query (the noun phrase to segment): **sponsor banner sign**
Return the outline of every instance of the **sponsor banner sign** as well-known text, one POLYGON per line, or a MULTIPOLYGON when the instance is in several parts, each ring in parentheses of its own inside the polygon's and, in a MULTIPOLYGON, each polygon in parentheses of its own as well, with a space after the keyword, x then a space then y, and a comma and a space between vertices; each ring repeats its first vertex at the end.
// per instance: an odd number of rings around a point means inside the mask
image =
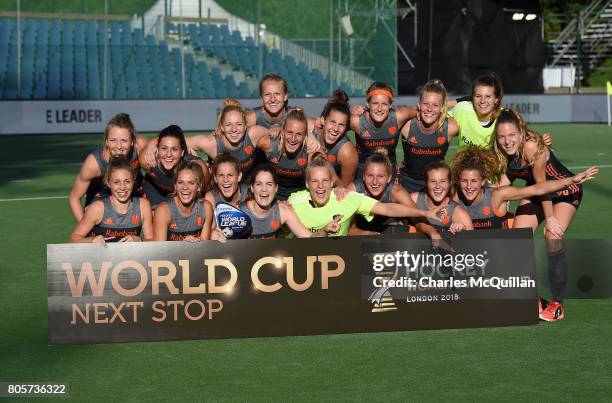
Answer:
POLYGON ((222 243, 207 241, 198 243, 174 242, 157 242, 113 244, 71 244, 47 245, 49 344, 75 344, 131 341, 252 337, 520 325, 538 323, 534 248, 531 230, 475 231, 459 234, 448 241, 448 250, 432 248, 431 242, 420 235, 267 240, 239 240, 222 243))
MULTIPOLYGON (((216 124, 218 112, 222 109, 222 100, 214 99, 175 99, 171 100, 88 100, 0 101, 0 134, 87 133, 103 133, 106 124, 116 113, 129 112, 138 132, 155 132, 171 124, 178 124, 186 131, 204 131, 213 130, 216 124)), ((527 122, 607 122, 606 94, 584 94, 582 95, 506 95, 503 100, 504 106, 513 108, 519 111, 527 122)), ((327 102, 327 98, 292 98, 289 106, 302 106, 309 116, 318 116, 327 102)), ((418 98, 401 96, 394 99, 394 105, 415 105, 418 98)), ((241 104, 246 108, 252 108, 260 105, 260 99, 241 99, 241 104)), ((357 97, 350 100, 352 105, 365 104, 365 99, 357 97)))

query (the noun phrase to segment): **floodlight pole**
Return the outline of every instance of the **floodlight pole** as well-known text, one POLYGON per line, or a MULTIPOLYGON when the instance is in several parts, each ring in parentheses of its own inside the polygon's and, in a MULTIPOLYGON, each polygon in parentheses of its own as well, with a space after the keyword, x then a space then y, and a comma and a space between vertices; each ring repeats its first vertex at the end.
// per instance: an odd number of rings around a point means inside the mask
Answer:
POLYGON ((608 126, 610 126, 612 122, 611 119, 610 102, 610 98, 612 95, 612 85, 610 81, 606 81, 606 92, 607 108, 608 126))
POLYGON ((21 99, 21 25, 20 4, 20 0, 17 0, 17 97, 21 99))
POLYGON ((331 95, 333 88, 334 82, 333 84, 332 78, 333 56, 333 7, 334 3, 333 0, 330 3, 330 26, 329 49, 330 52, 328 66, 329 72, 328 74, 330 79, 329 82, 329 94, 331 95))
POLYGON ((576 46, 577 69, 576 86, 576 93, 580 92, 581 85, 582 65, 582 59, 581 55, 582 51, 581 37, 582 25, 582 20, 581 16, 582 12, 580 11, 577 16, 576 46))
POLYGON ((108 93, 107 89, 108 81, 108 40, 107 23, 109 7, 108 4, 108 0, 105 0, 105 4, 104 27, 104 33, 103 37, 104 41, 104 65, 103 70, 104 68, 103 91, 103 95, 104 99, 108 99, 108 93))
POLYGON ((179 0, 179 7, 180 23, 179 38, 180 42, 181 62, 181 78, 182 98, 186 97, 185 68, 184 57, 185 59, 184 50, 183 29, 184 29, 182 9, 182 0, 179 0))

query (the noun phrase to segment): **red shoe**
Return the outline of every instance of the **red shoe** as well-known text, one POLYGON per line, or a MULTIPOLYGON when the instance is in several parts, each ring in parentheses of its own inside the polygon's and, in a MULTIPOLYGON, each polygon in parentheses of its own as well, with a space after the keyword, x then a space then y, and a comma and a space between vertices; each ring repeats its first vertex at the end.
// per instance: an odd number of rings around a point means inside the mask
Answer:
POLYGON ((543 307, 541 298, 538 298, 538 311, 539 315, 541 315, 543 311, 543 307))
POLYGON ((551 322, 564 319, 564 310, 563 305, 558 302, 553 300, 546 307, 539 315, 539 319, 549 322, 551 322))

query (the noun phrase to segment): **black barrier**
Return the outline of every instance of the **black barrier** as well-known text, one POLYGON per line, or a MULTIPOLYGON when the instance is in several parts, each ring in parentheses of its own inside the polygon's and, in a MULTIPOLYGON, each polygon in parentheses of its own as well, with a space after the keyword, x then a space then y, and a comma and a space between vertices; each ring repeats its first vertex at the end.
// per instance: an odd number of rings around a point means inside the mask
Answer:
POLYGON ((224 244, 210 241, 195 244, 180 242, 153 242, 133 244, 74 244, 48 245, 48 312, 50 344, 68 344, 134 341, 274 336, 520 325, 537 324, 534 246, 530 229, 504 231, 474 231, 457 235, 449 241, 451 251, 432 248, 431 242, 420 235, 311 239, 257 240, 230 241, 224 244), (389 283, 403 277, 404 281, 389 283))

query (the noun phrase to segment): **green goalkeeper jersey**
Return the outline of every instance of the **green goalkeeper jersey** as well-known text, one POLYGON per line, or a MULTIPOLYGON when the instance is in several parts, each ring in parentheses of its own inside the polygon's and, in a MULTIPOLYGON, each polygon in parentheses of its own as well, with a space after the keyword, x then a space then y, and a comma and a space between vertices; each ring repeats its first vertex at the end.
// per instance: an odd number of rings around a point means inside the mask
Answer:
POLYGON ((483 147, 489 147, 491 137, 495 129, 495 122, 492 122, 490 125, 482 126, 479 120, 471 102, 467 101, 461 101, 448 113, 456 120, 459 127, 459 131, 458 135, 459 141, 459 149, 465 148, 467 145, 472 144, 483 147))
POLYGON ((308 190, 303 190, 292 194, 288 200, 301 221, 310 231, 314 232, 323 228, 332 221, 334 216, 338 215, 342 215, 342 220, 339 222, 340 230, 332 236, 346 236, 354 215, 359 214, 363 216, 367 221, 371 221, 374 217, 370 213, 374 205, 379 201, 356 192, 350 192, 342 201, 338 201, 332 189, 329 201, 323 206, 315 208, 308 190))

